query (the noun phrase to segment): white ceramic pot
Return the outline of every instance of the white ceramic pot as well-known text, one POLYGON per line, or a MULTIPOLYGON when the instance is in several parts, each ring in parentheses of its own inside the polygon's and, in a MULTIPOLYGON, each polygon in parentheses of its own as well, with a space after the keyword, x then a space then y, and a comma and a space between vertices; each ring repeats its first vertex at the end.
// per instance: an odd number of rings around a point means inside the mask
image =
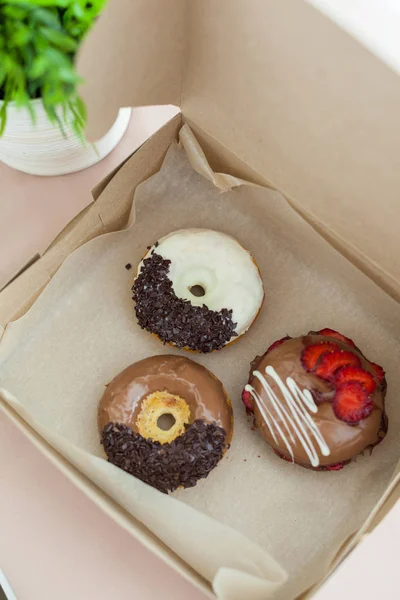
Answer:
POLYGON ((89 144, 83 145, 76 136, 71 129, 66 128, 66 138, 61 134, 60 130, 49 121, 40 99, 32 101, 36 116, 36 124, 32 123, 31 117, 27 109, 17 109, 13 103, 9 103, 6 129, 0 140, 0 160, 9 166, 29 174, 47 176, 62 175, 82 170, 100 161, 112 151, 122 138, 128 127, 131 115, 131 108, 124 108, 120 109, 117 119, 107 134, 93 145, 89 144))

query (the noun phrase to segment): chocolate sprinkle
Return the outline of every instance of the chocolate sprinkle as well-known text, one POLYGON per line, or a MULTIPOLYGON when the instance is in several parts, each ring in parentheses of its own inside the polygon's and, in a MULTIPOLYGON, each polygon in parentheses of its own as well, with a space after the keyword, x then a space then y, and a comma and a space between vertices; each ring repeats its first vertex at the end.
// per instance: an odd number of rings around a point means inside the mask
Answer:
POLYGON ((171 342, 180 348, 187 348, 205 353, 223 348, 232 337, 237 336, 235 330, 236 324, 232 320, 232 311, 224 308, 219 311, 209 310, 206 305, 200 306, 193 306, 189 300, 178 298, 173 289, 172 283, 168 276, 170 260, 165 259, 153 251, 150 257, 145 259, 140 273, 132 288, 136 314, 140 327, 156 335, 165 343, 171 342))
POLYGON ((131 263, 129 263, 125 265, 125 268, 128 270, 130 270, 132 267, 131 263))
POLYGON ((101 436, 101 442, 108 457, 108 461, 152 486, 165 493, 172 491, 181 486, 187 488, 195 486, 198 480, 206 477, 215 468, 222 457, 225 449, 225 431, 215 423, 210 424, 200 420, 195 420, 191 425, 187 426, 185 433, 177 437, 173 442, 164 444, 144 438, 129 427, 119 423, 109 423, 103 429, 101 436))

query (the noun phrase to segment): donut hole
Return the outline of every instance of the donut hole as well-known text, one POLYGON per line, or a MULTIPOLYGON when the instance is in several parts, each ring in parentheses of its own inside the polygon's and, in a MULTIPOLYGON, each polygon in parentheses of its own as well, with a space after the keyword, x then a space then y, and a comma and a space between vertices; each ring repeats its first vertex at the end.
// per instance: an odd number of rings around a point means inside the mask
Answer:
POLYGON ((189 288, 189 290, 191 293, 193 295, 197 297, 201 297, 205 295, 206 292, 205 291, 204 287, 201 285, 194 285, 189 288))
POLYGON ((158 418, 157 423, 157 427, 162 430, 164 431, 168 431, 175 425, 176 421, 175 417, 170 413, 164 413, 158 418))

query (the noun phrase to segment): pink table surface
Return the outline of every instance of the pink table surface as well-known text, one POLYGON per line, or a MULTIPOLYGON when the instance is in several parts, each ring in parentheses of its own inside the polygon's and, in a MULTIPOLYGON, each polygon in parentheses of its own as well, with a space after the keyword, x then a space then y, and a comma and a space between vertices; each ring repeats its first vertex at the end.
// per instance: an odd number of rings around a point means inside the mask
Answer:
MULTIPOLYGON (((19 600, 126 600, 130 599, 153 600, 160 597, 166 600, 204 600, 205 596, 194 588, 107 517, 44 458, 28 439, 0 412, 0 566, 19 600)), ((174 113, 173 109, 136 109, 128 132, 113 153, 96 166, 77 174, 54 178, 31 177, 11 170, 0 163, 0 282, 14 272, 36 252, 43 251, 67 222, 91 201, 90 188, 129 154, 174 113)), ((354 599, 375 600, 379 596, 388 600, 399 598, 397 566, 400 549, 400 506, 396 507, 368 539, 357 548, 316 596, 320 600, 354 599)))

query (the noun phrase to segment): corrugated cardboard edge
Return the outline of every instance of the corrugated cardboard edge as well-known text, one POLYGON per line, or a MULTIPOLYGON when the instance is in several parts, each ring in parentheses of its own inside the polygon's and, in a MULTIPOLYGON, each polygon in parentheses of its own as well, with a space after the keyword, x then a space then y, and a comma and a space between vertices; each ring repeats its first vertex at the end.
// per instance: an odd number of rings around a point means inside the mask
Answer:
POLYGON ((32 429, 32 427, 7 404, 0 394, 0 408, 15 425, 50 462, 82 492, 99 507, 102 512, 109 516, 121 527, 136 538, 148 549, 210 598, 214 598, 210 585, 194 570, 168 547, 146 527, 120 506, 84 475, 32 429))
POLYGON ((99 235, 120 229, 125 224, 129 214, 134 189, 140 183, 158 171, 167 150, 172 140, 176 136, 181 124, 181 115, 177 115, 141 146, 139 154, 134 153, 137 157, 132 166, 129 159, 117 171, 108 183, 106 178, 104 190, 91 205, 74 218, 59 235, 45 254, 1 292, 0 313, 0 338, 7 323, 20 317, 26 312, 49 282, 67 256, 81 245, 99 235))
POLYGON ((40 259, 40 255, 39 253, 35 253, 27 260, 25 264, 21 267, 13 274, 9 277, 7 279, 0 289, 0 293, 9 285, 15 280, 19 277, 20 277, 22 273, 31 267, 36 261, 40 259))

